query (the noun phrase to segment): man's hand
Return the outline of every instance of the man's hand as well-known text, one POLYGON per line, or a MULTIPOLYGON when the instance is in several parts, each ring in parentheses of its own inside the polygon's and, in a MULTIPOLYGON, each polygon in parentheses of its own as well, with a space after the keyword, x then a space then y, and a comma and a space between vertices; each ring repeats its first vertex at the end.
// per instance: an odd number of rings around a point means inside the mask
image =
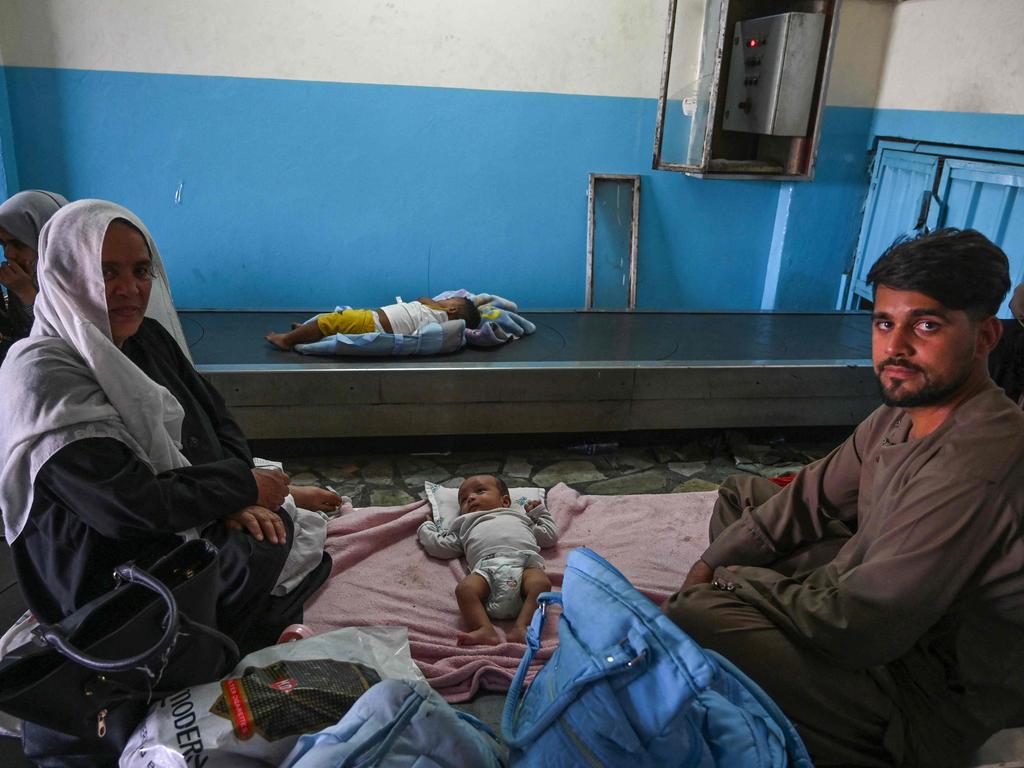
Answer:
POLYGON ((698 584, 710 583, 713 579, 714 569, 703 560, 698 559, 688 573, 681 587, 682 590, 698 584))
POLYGON ((244 530, 261 542, 265 538, 272 544, 283 544, 288 540, 285 527, 279 515, 264 507, 254 505, 242 509, 225 517, 224 520, 227 527, 234 530, 244 530))
POLYGON ((524 506, 524 510, 528 513, 532 511, 536 508, 542 504, 539 500, 529 500, 524 506))
POLYGON ((16 262, 9 260, 0 264, 0 283, 10 291, 14 292, 23 303, 30 306, 34 303, 37 292, 32 280, 31 274, 16 262))
POLYGON ((256 468, 251 470, 258 487, 258 497, 256 502, 258 506, 273 510, 280 508, 289 492, 288 486, 289 476, 280 470, 269 468, 256 468))

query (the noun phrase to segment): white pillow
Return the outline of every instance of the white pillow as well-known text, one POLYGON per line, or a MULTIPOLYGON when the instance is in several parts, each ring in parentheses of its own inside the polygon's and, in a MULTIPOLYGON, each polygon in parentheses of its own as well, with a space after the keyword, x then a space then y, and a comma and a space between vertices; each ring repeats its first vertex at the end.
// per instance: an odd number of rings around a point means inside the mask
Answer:
MULTIPOLYGON (((440 529, 447 529, 459 514, 458 495, 458 489, 445 487, 428 481, 424 486, 426 498, 431 507, 434 520, 440 529)), ((520 511, 524 511, 524 505, 530 500, 538 500, 544 503, 546 495, 545 489, 536 487, 509 488, 509 493, 511 500, 511 507, 520 511)))

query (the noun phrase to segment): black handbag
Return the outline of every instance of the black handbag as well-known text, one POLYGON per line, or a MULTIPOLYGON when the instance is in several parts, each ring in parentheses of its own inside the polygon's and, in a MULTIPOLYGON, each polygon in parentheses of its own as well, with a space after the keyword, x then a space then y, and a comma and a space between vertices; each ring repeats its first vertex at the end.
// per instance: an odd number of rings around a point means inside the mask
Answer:
POLYGON ((33 641, 11 651, 0 663, 0 710, 61 733, 73 735, 88 751, 119 753, 152 702, 183 688, 219 679, 238 663, 238 648, 232 639, 215 629, 218 593, 217 548, 204 539, 187 540, 146 570, 130 563, 115 569, 116 588, 86 604, 57 624, 40 626, 33 631, 33 641))

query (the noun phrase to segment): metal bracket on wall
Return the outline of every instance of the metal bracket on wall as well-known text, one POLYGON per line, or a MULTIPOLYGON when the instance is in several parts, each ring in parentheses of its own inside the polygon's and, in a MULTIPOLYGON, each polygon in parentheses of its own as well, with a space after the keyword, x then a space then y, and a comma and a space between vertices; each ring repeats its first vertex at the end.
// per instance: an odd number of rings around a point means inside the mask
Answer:
MULTIPOLYGON (((638 246, 640 203, 640 176, 623 174, 590 174, 588 188, 588 226, 586 260, 586 286, 585 309, 591 310, 596 309, 635 309, 636 303, 638 267, 638 246), (595 307, 595 231, 597 227, 597 200, 605 186, 618 187, 627 186, 631 193, 631 201, 626 201, 630 211, 629 230, 628 282, 625 307, 611 305, 595 307)), ((616 206, 617 213, 626 206, 616 206)))

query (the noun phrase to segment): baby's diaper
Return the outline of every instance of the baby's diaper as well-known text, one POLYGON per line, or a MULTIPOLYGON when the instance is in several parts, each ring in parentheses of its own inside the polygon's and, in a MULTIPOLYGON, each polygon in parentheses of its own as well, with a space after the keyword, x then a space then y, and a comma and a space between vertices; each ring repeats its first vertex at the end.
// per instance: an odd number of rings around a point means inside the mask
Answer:
POLYGON ((533 551, 515 554, 500 554, 485 556, 478 561, 473 572, 481 575, 488 582, 490 593, 484 607, 489 617, 497 619, 516 618, 523 606, 523 599, 520 588, 523 572, 526 567, 543 567, 543 559, 533 551))

